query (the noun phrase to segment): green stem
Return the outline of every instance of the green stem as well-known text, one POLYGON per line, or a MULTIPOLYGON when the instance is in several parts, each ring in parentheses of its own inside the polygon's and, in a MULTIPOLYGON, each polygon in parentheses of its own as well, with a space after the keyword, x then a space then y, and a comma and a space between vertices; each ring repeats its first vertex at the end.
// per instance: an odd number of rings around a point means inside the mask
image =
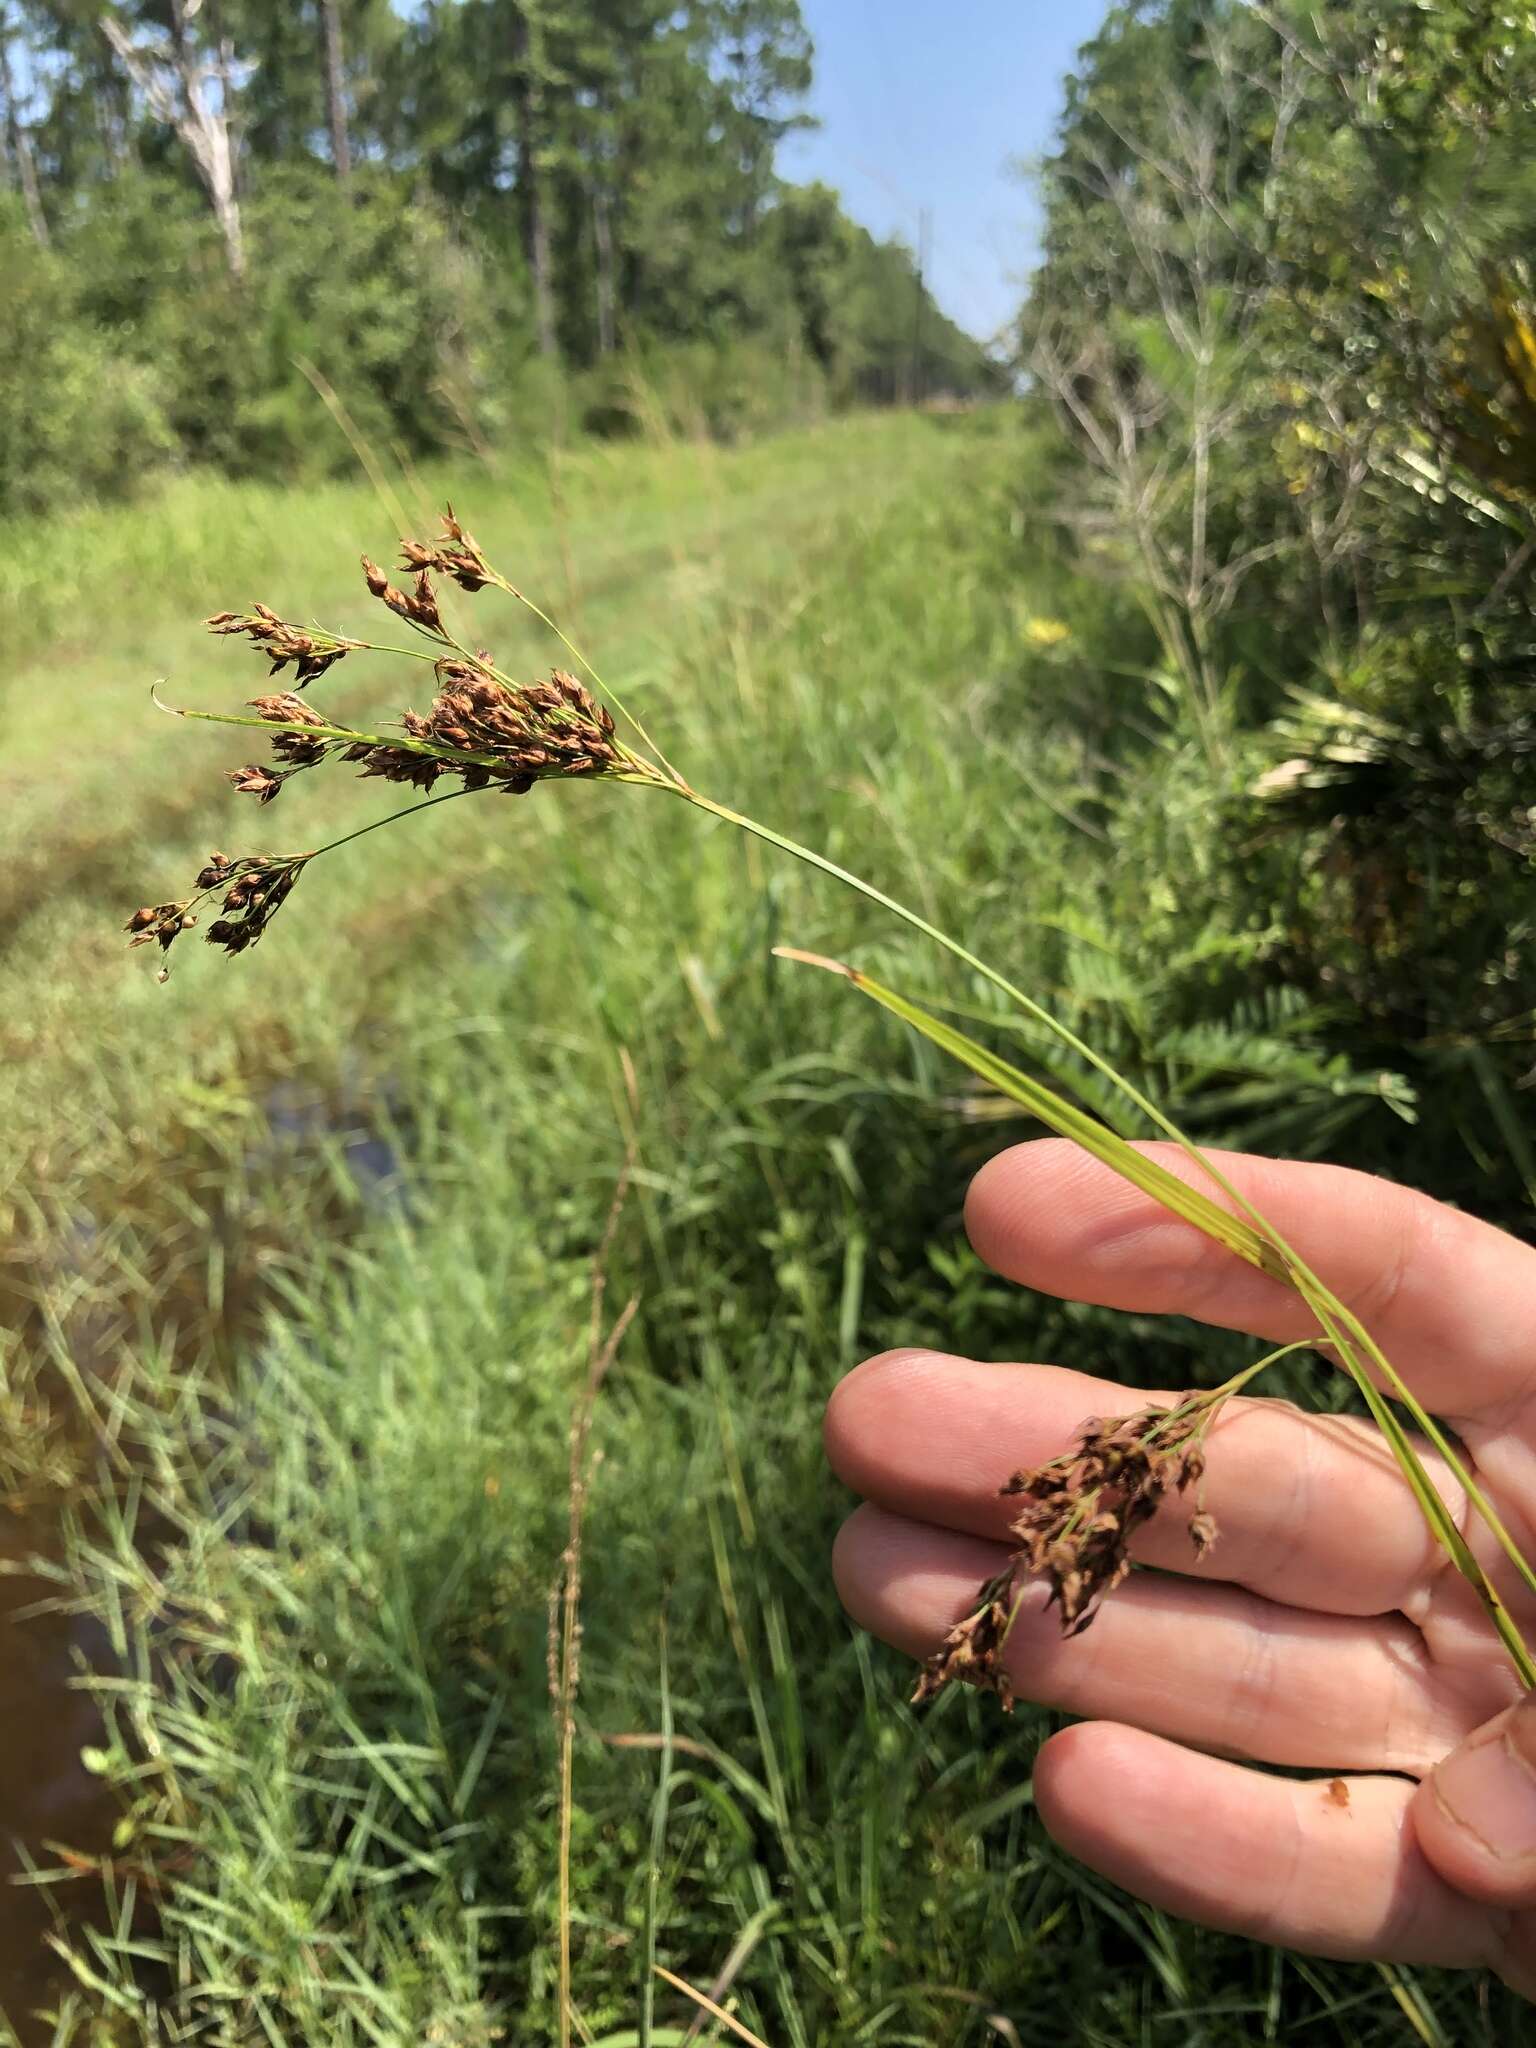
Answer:
POLYGON ((430 663, 435 667, 443 657, 429 653, 419 648, 398 647, 390 644, 361 641, 349 642, 349 651, 367 651, 407 658, 430 663))
POLYGON ((481 789, 459 788, 392 812, 319 847, 306 858, 313 859, 335 851, 371 832, 409 816, 444 803, 468 796, 483 793, 498 786, 492 783, 481 789))
POLYGON ((1308 1338, 1290 1342, 1271 1351, 1233 1376, 1219 1387, 1199 1396, 1195 1405, 1210 1412, 1206 1421, 1229 1399, 1238 1394, 1255 1378, 1287 1357, 1303 1351, 1316 1349, 1316 1339, 1308 1338))

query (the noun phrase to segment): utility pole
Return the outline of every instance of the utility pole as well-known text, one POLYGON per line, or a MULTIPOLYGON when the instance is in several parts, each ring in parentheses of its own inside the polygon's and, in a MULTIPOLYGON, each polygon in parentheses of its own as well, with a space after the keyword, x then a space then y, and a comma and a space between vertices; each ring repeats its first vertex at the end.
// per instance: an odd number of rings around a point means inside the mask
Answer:
POLYGON ((928 265, 931 219, 929 208, 920 209, 918 246, 916 257, 912 343, 908 385, 910 404, 921 404, 927 393, 923 362, 923 348, 926 293, 925 278, 928 265))

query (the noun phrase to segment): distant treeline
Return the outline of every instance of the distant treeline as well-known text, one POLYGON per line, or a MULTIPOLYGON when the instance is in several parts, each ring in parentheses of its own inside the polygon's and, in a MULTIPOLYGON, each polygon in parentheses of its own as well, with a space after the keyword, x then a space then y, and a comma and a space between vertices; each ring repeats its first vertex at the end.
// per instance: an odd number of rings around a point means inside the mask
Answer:
POLYGON ((67 490, 117 488, 163 460, 200 460, 238 471, 315 461, 319 403, 297 365, 307 360, 335 385, 362 430, 416 452, 580 425, 620 432, 655 413, 672 425, 726 433, 827 406, 983 390, 999 375, 983 349, 935 307, 904 245, 878 242, 846 217, 831 190, 788 185, 775 174, 776 144, 804 121, 813 52, 796 0, 436 0, 408 9, 383 0, 0 0, 0 512, 45 504, 67 490))

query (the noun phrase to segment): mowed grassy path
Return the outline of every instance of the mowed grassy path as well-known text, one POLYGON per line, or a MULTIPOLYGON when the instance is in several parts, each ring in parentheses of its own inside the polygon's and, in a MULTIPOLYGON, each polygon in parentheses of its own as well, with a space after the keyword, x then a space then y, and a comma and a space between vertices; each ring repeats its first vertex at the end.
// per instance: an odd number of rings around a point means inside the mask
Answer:
MULTIPOLYGON (((95 1877, 49 1889, 72 1911, 71 1974, 33 2039, 88 2042, 464 2043, 557 2041, 557 1758, 545 1667, 549 1593, 567 1536, 567 1423, 586 1369, 590 1268, 626 1154, 635 1172, 608 1271, 609 1305, 640 1304, 596 1410, 569 1896, 577 2038, 616 2047, 706 2039, 656 1963, 717 1994, 773 2048, 849 2043, 1225 2043, 1402 2041, 1404 1987, 1197 1935, 1129 1902, 1056 1855, 1030 1816, 1029 1759, 1047 1718, 954 1695, 915 1717, 903 1664, 849 1632, 826 1573, 841 1500, 819 1455, 819 1410, 840 1369, 885 1343, 935 1339, 982 1356, 1093 1354, 1134 1374, 1138 1353, 989 1282, 961 1246, 957 1211, 969 1165, 1009 1133, 971 1119, 956 1077, 833 982, 771 961, 779 940, 878 960, 910 984, 973 1000, 913 944, 822 883, 654 795, 588 786, 469 798, 367 837, 311 869, 261 947, 235 961, 184 939, 165 987, 117 929, 132 906, 181 893, 208 848, 300 850, 386 813, 399 794, 322 771, 257 811, 219 781, 247 737, 161 719, 146 696, 232 707, 262 684, 250 650, 200 634, 203 613, 254 599, 350 631, 373 625, 355 556, 390 552, 390 523, 365 486, 291 491, 185 481, 137 507, 0 547, 0 1032, 4 1479, 20 1530, 50 1553, 55 1595, 87 1618, 106 1724, 89 1761, 116 1799, 105 1926, 84 1924, 95 1877)), ((504 569, 575 630, 695 784, 827 851, 1029 975, 1049 960, 1040 936, 1113 859, 1049 802, 1009 529, 1018 455, 1003 417, 858 419, 740 451, 634 446, 399 484, 422 525, 447 493, 504 569)), ((417 665, 348 661, 314 690, 319 702, 388 716, 423 693, 417 665)), ((485 595, 466 626, 520 672, 559 654, 485 595)), ((1481 2039, 1469 1991, 1431 1979, 1411 1992, 1428 2039, 1481 2039)))

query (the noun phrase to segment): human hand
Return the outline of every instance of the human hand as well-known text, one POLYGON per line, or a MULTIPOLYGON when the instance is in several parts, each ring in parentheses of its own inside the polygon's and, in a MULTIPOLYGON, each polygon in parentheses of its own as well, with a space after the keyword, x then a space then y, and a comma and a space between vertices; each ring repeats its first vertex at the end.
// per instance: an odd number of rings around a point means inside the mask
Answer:
MULTIPOLYGON (((1197 1561, 1187 1533, 1190 1502, 1167 1504, 1134 1540, 1133 1555, 1148 1566, 1110 1596, 1090 1629, 1066 1639, 1042 1582, 1029 1585, 1004 1655, 1017 1694, 1084 1718, 1043 1744, 1033 1772, 1038 1813, 1067 1851, 1156 1906, 1218 1928, 1325 1956, 1491 1968, 1520 1993, 1536 1999, 1536 1695, 1525 1696, 1475 1593, 1438 1545, 1374 1425, 1239 1396, 1212 1427, 1203 1491, 1220 1539, 1197 1561), (1226 1760, 1237 1757, 1329 1774, 1297 1782, 1226 1760)), ((834 1470, 866 1499, 840 1532, 833 1563, 839 1592, 854 1620, 915 1657, 930 1655, 1008 1557, 1006 1479, 1073 1447, 1083 1420, 1167 1399, 1047 1365, 996 1365, 909 1349, 869 1360, 844 1378, 829 1405, 825 1436, 834 1470)), ((1536 1250, 1419 1194, 1347 1169, 1218 1154, 1224 1173, 1364 1323, 1423 1404, 1457 1432, 1477 1479, 1525 1556, 1536 1556, 1536 1250)), ((1064 1141, 1040 1140, 999 1155, 975 1177, 966 1222, 977 1252, 1005 1276, 1050 1294, 1141 1312, 1178 1313, 1282 1343, 1315 1329, 1303 1301, 1064 1141)), ((1529 1642, 1536 1633, 1536 1605, 1434 1452, 1419 1452, 1529 1642)), ((1143 1147, 1190 1182, 1209 1185, 1176 1146, 1143 1147)))

